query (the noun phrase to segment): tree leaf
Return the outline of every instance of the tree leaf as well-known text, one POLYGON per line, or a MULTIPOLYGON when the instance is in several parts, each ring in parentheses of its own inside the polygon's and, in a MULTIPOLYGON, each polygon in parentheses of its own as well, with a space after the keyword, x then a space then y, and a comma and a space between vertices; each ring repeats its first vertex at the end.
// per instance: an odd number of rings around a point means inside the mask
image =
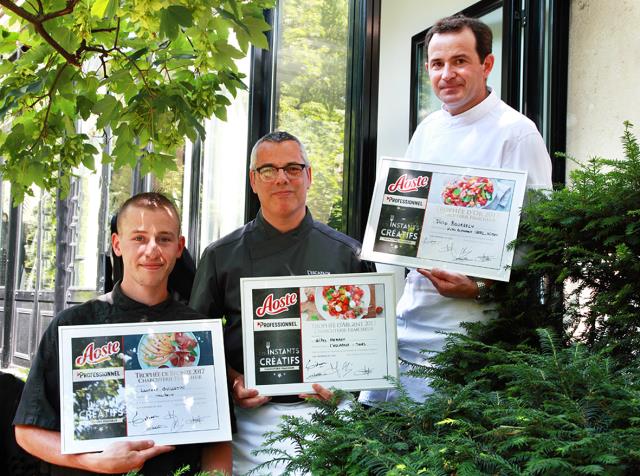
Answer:
POLYGON ((170 14, 169 9, 164 9, 161 14, 160 31, 160 35, 167 38, 171 40, 177 38, 179 31, 179 24, 176 18, 170 14))
POLYGON ((172 5, 167 8, 168 14, 175 18, 176 22, 180 25, 186 27, 191 27, 193 24, 193 15, 191 11, 187 8, 183 6, 176 5, 172 5))
POLYGON ((104 18, 108 7, 112 0, 95 0, 91 8, 91 14, 100 18, 104 18))
MULTIPOLYGON (((212 114, 224 119, 228 103, 213 96, 222 94, 223 84, 232 93, 242 85, 236 78, 236 60, 245 55, 254 40, 266 44, 259 31, 265 26, 260 20, 264 8, 270 8, 276 1, 196 0, 173 2, 166 0, 84 0, 77 3, 70 13, 51 18, 44 25, 48 33, 71 54, 75 54, 84 39, 90 47, 79 56, 80 66, 70 64, 25 20, 10 14, 8 24, 0 25, 0 55, 11 54, 20 43, 24 47, 18 59, 0 62, 0 118, 11 121, 5 132, 0 132, 1 174, 12 183, 11 190, 15 200, 21 198, 35 181, 48 190, 57 187, 68 188, 68 176, 59 182, 58 170, 75 166, 89 157, 93 151, 89 138, 76 136, 75 120, 95 120, 98 131, 109 126, 114 130, 114 150, 103 160, 112 161, 114 168, 135 165, 141 152, 135 136, 150 144, 156 154, 154 170, 170 166, 167 162, 186 135, 193 138, 198 133, 204 135, 203 121, 212 114), (240 32, 238 43, 229 45, 231 29, 240 32), (42 164, 41 171, 33 172, 32 161, 42 164), (188 28, 189 36, 180 33, 188 28)), ((68 0, 49 0, 42 3, 47 13, 64 10, 68 0)), ((38 2, 21 2, 28 9, 38 2)))
POLYGON ((147 46, 136 51, 127 57, 131 62, 135 61, 144 55, 150 50, 147 46))
POLYGON ((105 95, 102 99, 93 105, 92 112, 99 116, 96 123, 96 129, 102 129, 110 124, 110 123, 117 113, 119 108, 119 103, 112 95, 105 95))

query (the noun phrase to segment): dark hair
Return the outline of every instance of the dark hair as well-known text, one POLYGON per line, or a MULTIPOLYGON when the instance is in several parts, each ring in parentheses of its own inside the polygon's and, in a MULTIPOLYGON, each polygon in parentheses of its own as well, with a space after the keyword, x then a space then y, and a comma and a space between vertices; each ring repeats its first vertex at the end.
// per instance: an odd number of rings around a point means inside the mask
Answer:
POLYGON ((309 167, 310 165, 305 148, 299 139, 293 135, 285 131, 273 131, 260 138, 255 144, 252 149, 250 159, 250 169, 256 170, 255 169, 257 158, 257 150, 260 145, 265 142, 280 143, 288 141, 293 141, 297 143, 301 153, 301 157, 306 165, 309 167))
POLYGON ((117 228, 121 230, 121 221, 123 216, 123 212, 132 207, 138 207, 152 209, 164 209, 175 216, 178 226, 178 232, 180 232, 180 219, 179 214, 175 205, 171 200, 164 195, 158 192, 144 192, 135 195, 126 200, 119 209, 117 213, 117 228))
POLYGON ((441 34, 455 32, 459 32, 465 28, 469 28, 475 36, 476 42, 476 51, 479 57, 481 64, 492 51, 492 42, 493 36, 490 28, 484 23, 478 19, 465 16, 461 14, 457 14, 452 16, 446 17, 439 20, 427 31, 425 38, 425 52, 428 52, 428 46, 432 38, 436 34, 441 34))

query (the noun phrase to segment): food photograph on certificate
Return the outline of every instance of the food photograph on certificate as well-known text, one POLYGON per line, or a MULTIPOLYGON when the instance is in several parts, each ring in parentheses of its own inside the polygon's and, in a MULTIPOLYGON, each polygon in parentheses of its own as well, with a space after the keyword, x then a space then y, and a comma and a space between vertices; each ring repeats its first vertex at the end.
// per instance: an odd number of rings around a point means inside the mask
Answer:
POLYGON ((480 209, 507 212, 511 211, 511 205, 515 184, 513 180, 480 176, 474 176, 439 174, 435 174, 433 178, 433 188, 439 191, 438 198, 440 204, 471 209, 480 209))
POLYGON ((381 315, 384 309, 376 304, 376 287, 382 288, 381 285, 339 285, 302 288, 301 315, 302 319, 308 321, 370 319, 381 315))
POLYGON ((127 357, 127 370, 154 368, 173 368, 190 367, 198 365, 213 365, 213 356, 211 352, 210 333, 201 331, 193 332, 172 332, 125 336, 125 350, 127 357))

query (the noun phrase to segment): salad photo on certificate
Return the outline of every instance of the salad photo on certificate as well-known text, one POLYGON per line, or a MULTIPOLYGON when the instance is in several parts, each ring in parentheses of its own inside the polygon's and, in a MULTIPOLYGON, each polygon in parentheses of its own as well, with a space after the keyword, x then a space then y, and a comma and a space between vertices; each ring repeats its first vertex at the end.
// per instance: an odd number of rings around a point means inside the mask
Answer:
POLYGON ((389 388, 393 386, 388 377, 397 377, 397 351, 395 337, 395 314, 386 310, 395 306, 392 274, 380 273, 368 273, 353 275, 300 276, 273 278, 246 278, 242 280, 243 336, 245 343, 245 378, 249 386, 266 395, 283 395, 309 392, 313 383, 349 390, 372 388, 389 388))

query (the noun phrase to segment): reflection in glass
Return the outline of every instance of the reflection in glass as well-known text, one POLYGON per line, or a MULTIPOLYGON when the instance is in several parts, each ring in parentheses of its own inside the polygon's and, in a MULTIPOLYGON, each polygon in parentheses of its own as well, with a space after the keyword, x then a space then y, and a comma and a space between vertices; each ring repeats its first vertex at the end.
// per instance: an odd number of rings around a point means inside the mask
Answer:
POLYGON ((542 135, 549 148, 550 146, 550 128, 551 100, 551 70, 554 56, 550 50, 553 40, 551 21, 552 16, 551 9, 551 0, 545 0, 544 43, 544 55, 545 61, 542 87, 544 92, 542 94, 543 100, 541 124, 539 126, 542 135))
POLYGON ((112 174, 109 186, 109 197, 108 216, 110 221, 111 216, 115 215, 121 205, 130 197, 132 192, 133 170, 130 166, 125 166, 118 169, 117 172, 112 174))
POLYGON ((42 192, 38 189, 34 189, 34 196, 25 196, 22 206, 22 223, 18 254, 18 290, 35 291, 37 285, 38 289, 47 290, 53 290, 55 286, 56 240, 56 199, 49 194, 42 192))
POLYGON ((1 184, 2 189, 0 207, 1 216, 0 227, 0 286, 6 286, 8 260, 9 218, 11 202, 10 195, 10 187, 9 182, 4 181, 1 184))
POLYGON ((281 0, 279 4, 279 19, 276 44, 274 129, 286 130, 295 135, 305 144, 313 170, 313 184, 309 191, 308 204, 315 218, 339 229, 342 225, 341 214, 344 151, 345 108, 349 5, 348 0, 322 0, 311 2, 304 0, 281 0))
MULTIPOLYGON (((100 177, 101 159, 100 155, 95 155, 92 170, 82 165, 74 170, 75 177, 72 183, 68 211, 69 215, 69 254, 67 258, 72 264, 71 268, 72 272, 70 283, 72 288, 92 290, 96 288, 96 277, 98 273, 98 255, 104 245, 99 236, 99 214, 103 184, 100 177)), ((89 136, 93 145, 98 150, 102 150, 103 134, 95 131, 95 120, 78 121, 79 132, 83 132, 89 136)))
POLYGON ((22 222, 21 233, 19 238, 18 281, 18 289, 23 290, 35 290, 36 278, 37 242, 38 215, 39 209, 39 199, 40 193, 39 189, 34 196, 25 195, 22 207, 22 222))
POLYGON ((57 220, 56 211, 56 198, 48 193, 43 193, 41 199, 42 220, 40 225, 42 233, 41 235, 40 264, 41 268, 39 276, 40 276, 39 290, 54 290, 55 286, 56 260, 56 224, 57 220))
MULTIPOLYGON (((202 190, 200 212, 201 221, 200 236, 200 250, 197 250, 198 257, 208 244, 244 224, 245 186, 247 168, 248 92, 239 90, 235 99, 229 95, 231 103, 227 110, 227 122, 215 118, 205 121, 206 138, 203 145, 202 178, 202 190)), ((237 62, 240 71, 249 77, 250 64, 248 57, 237 62)), ((195 250, 190 250, 193 256, 195 250)))
POLYGON ((73 203, 69 210, 72 215, 70 226, 73 236, 70 244, 73 248, 73 270, 71 286, 75 288, 86 289, 95 289, 96 277, 98 270, 98 254, 100 247, 98 240, 99 226, 97 218, 97 212, 100 208, 101 192, 100 175, 90 170, 82 167, 76 171, 77 176, 76 192, 73 203))
POLYGON ((151 177, 151 190, 161 192, 173 201, 180 213, 183 206, 183 184, 185 164, 185 146, 183 145, 176 150, 176 170, 168 170, 160 180, 154 176, 151 177))

